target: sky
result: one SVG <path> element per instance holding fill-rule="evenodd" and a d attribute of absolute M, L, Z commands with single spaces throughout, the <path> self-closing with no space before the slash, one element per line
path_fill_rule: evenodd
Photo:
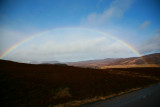
<path fill-rule="evenodd" d="M 98 59 L 111 58 L 131 57 L 160 52 L 160 7 L 160 0 L 0 0 L 0 55 L 2 60 L 3 59 L 23 62 L 36 61 L 54 61 L 67 62 Z M 16 46 L 14 45 L 19 44 Z"/>

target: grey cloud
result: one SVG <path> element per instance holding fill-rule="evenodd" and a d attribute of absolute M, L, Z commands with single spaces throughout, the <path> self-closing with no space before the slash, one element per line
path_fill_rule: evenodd
<path fill-rule="evenodd" d="M 143 43 L 143 44 L 139 46 L 139 52 L 145 54 L 143 53 L 156 52 L 160 51 L 160 34 L 157 35 Z"/>
<path fill-rule="evenodd" d="M 142 29 L 144 29 L 148 27 L 151 23 L 150 21 L 144 21 L 140 26 L 139 28 Z"/>

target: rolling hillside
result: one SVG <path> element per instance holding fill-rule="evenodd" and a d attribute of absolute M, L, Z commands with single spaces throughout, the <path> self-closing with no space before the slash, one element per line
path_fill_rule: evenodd
<path fill-rule="evenodd" d="M 57 65 L 49 64 L 32 64 L 16 63 L 16 62 L 0 60 L 0 86 L 1 84 L 0 93 L 0 103 L 1 107 L 9 107 L 13 106 L 26 107 L 57 107 L 54 105 L 61 105 L 61 107 L 69 107 L 87 103 L 95 101 L 102 100 L 124 93 L 130 91 L 142 88 L 147 86 L 153 84 L 160 82 L 160 68 L 129 68 L 123 69 L 125 68 L 113 69 L 100 69 L 82 68 L 64 65 L 65 64 L 55 64 Z"/>
<path fill-rule="evenodd" d="M 156 54 L 151 54 L 143 56 L 141 57 L 143 58 L 138 57 L 124 58 L 111 58 L 99 60 L 94 60 L 86 61 L 76 62 L 68 63 L 68 65 L 83 67 L 101 68 L 105 68 L 115 66 L 119 67 L 124 66 L 128 66 L 132 67 L 143 66 L 143 67 L 150 66 L 150 67 L 152 66 L 157 67 L 155 66 L 160 66 L 160 53 L 154 53 Z"/>

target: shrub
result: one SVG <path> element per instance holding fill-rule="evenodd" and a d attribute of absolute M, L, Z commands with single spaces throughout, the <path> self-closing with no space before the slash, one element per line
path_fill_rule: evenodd
<path fill-rule="evenodd" d="M 62 88 L 58 89 L 56 93 L 55 94 L 54 99 L 67 98 L 73 97 L 72 96 L 69 91 L 69 88 L 67 87 L 64 88 Z"/>

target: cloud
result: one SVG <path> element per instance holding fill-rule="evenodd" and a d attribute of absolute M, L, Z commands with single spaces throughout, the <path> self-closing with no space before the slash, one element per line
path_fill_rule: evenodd
<path fill-rule="evenodd" d="M 6 56 L 3 58 L 5 59 L 23 62 L 30 61 L 48 61 L 48 60 L 65 62 L 72 61 L 90 60 L 97 59 L 125 57 L 135 56 L 135 54 L 121 43 L 114 39 L 109 36 L 90 30 L 74 28 L 70 29 L 63 29 L 55 30 L 41 34 L 36 37 L 29 40 L 19 46 L 11 52 Z"/>
<path fill-rule="evenodd" d="M 36 45 L 34 41 L 27 43 L 29 45 L 26 45 L 19 47 L 10 53 L 6 58 L 17 61 L 39 61 L 54 60 L 63 62 L 66 61 L 77 61 L 86 60 L 101 59 L 105 58 L 122 57 L 128 57 L 128 55 L 133 55 L 133 53 L 126 47 L 117 41 L 104 37 L 96 37 L 88 39 L 84 38 L 75 40 L 75 42 L 71 42 L 64 43 L 62 44 L 55 41 L 47 41 L 44 43 Z"/>
<path fill-rule="evenodd" d="M 156 33 L 160 33 L 160 28 L 156 30 Z"/>
<path fill-rule="evenodd" d="M 17 60 L 46 60 L 50 58 L 55 58 L 55 59 L 60 60 L 65 60 L 61 57 L 64 57 L 70 55 L 70 57 L 75 55 L 86 54 L 85 56 L 87 56 L 87 54 L 89 54 L 93 52 L 95 52 L 95 50 L 97 50 L 100 45 L 99 45 L 100 43 L 105 41 L 106 38 L 104 37 L 97 37 L 99 38 L 94 38 L 85 40 L 85 39 L 77 41 L 76 39 L 75 42 L 71 42 L 64 43 L 62 44 L 52 40 L 53 41 L 49 41 L 49 40 L 41 44 L 38 44 L 34 42 L 33 41 L 28 43 L 28 45 L 20 47 L 17 48 L 20 48 L 16 50 L 11 53 L 8 57 L 13 59 L 13 58 Z M 60 58 L 61 59 L 58 59 L 56 58 Z M 95 49 L 96 47 L 97 49 Z"/>
<path fill-rule="evenodd" d="M 142 29 L 144 29 L 148 27 L 151 23 L 150 21 L 144 21 L 140 26 L 139 28 Z"/>
<path fill-rule="evenodd" d="M 26 37 L 26 34 L 23 34 L 19 32 L 13 31 L 15 30 L 8 29 L 0 28 L 0 54 L 1 54 L 8 49 L 8 48 L 22 40 Z"/>
<path fill-rule="evenodd" d="M 160 34 L 157 34 L 157 35 L 148 40 L 141 45 L 140 44 L 139 51 L 139 52 L 143 54 L 153 52 L 160 52 Z"/>
<path fill-rule="evenodd" d="M 97 25 L 105 23 L 111 19 L 118 18 L 124 17 L 123 16 L 123 15 L 129 8 L 133 2 L 133 0 L 116 0 L 111 3 L 109 8 L 105 10 L 101 13 L 98 13 L 94 12 L 88 15 L 86 19 L 82 21 L 86 24 Z"/>

